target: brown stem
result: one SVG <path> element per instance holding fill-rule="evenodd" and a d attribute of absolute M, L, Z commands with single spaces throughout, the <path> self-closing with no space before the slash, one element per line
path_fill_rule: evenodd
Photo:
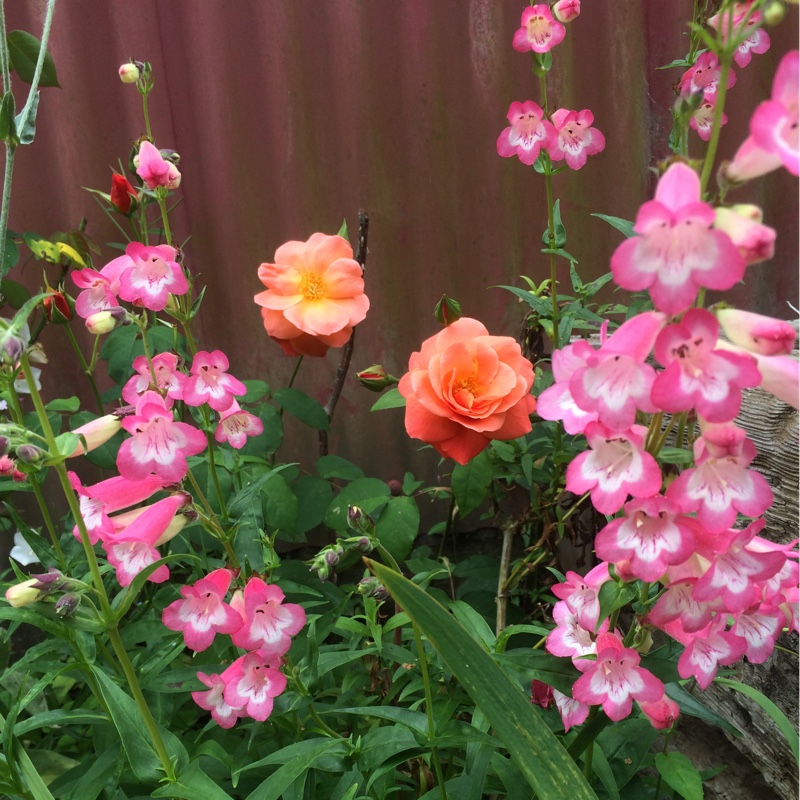
<path fill-rule="evenodd" d="M 331 421 L 337 404 L 342 391 L 344 382 L 348 372 L 354 347 L 355 328 L 344 346 L 339 365 L 329 397 L 324 407 L 329 422 Z M 357 245 L 355 253 L 355 259 L 364 271 L 367 251 L 367 240 L 369 224 L 369 217 L 364 210 L 360 209 L 358 213 L 359 224 Z M 319 449 L 321 457 L 329 453 L 327 431 L 319 430 Z"/>
<path fill-rule="evenodd" d="M 513 538 L 517 527 L 515 521 L 509 520 L 503 527 L 503 533 L 500 568 L 498 578 L 498 587 L 496 599 L 496 637 L 500 635 L 506 626 L 506 617 L 508 598 L 507 584 L 509 576 Z"/>

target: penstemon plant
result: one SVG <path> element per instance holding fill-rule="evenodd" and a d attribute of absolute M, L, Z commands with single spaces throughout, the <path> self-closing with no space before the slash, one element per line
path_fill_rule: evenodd
<path fill-rule="evenodd" d="M 399 379 L 377 364 L 354 374 L 365 388 L 382 393 L 372 410 L 404 407 L 406 432 L 440 455 L 440 482 L 430 487 L 410 473 L 389 485 L 329 451 L 328 435 L 354 350 L 355 329 L 369 314 L 368 215 L 360 210 L 353 249 L 347 228 L 285 243 L 252 276 L 265 332 L 295 367 L 285 388 L 234 376 L 227 355 L 194 335 L 204 296 L 172 215 L 182 188 L 179 155 L 159 141 L 148 108 L 157 80 L 149 63 L 130 60 L 118 76 L 141 94 L 144 132 L 106 191 L 89 190 L 124 238 L 110 261 L 80 230 L 48 237 L 6 231 L 14 149 L 32 140 L 38 85 L 58 85 L 47 47 L 53 0 L 41 42 L 25 33 L 28 59 L 13 61 L 32 90 L 20 118 L 13 117 L 9 52 L 21 37 L 0 37 L 4 90 L 0 129 L 8 154 L 0 226 L 3 276 L 24 246 L 63 274 L 34 297 L 4 276 L 2 290 L 16 314 L 0 320 L 0 488 L 17 534 L 0 619 L 8 621 L 0 687 L 0 791 L 11 798 L 331 798 L 335 800 L 398 798 L 701 798 L 705 776 L 677 751 L 649 752 L 660 730 L 671 736 L 682 713 L 736 730 L 702 703 L 702 692 L 715 682 L 747 694 L 771 716 L 797 755 L 797 734 L 774 703 L 719 668 L 767 661 L 782 631 L 797 630 L 798 567 L 796 550 L 762 535 L 773 494 L 765 477 L 751 467 L 756 448 L 737 420 L 744 390 L 758 386 L 797 409 L 800 381 L 793 324 L 706 301 L 706 290 L 729 291 L 746 276 L 746 267 L 772 257 L 776 235 L 755 206 L 723 204 L 739 185 L 778 168 L 798 175 L 798 51 L 782 55 L 769 98 L 754 111 L 748 138 L 730 160 L 718 164 L 719 137 L 738 69 L 771 46 L 764 24 L 780 21 L 776 1 L 696 3 L 687 56 L 667 66 L 684 68 L 673 113 L 672 157 L 658 167 L 658 184 L 633 221 L 598 213 L 626 237 L 611 256 L 609 275 L 584 285 L 568 246 L 554 177 L 601 155 L 606 145 L 591 110 L 560 108 L 548 81 L 558 46 L 580 14 L 580 0 L 533 4 L 524 9 L 512 48 L 531 55 L 536 100 L 512 101 L 496 152 L 532 168 L 547 200 L 547 225 L 542 239 L 550 277 L 507 289 L 529 309 L 524 342 L 492 333 L 445 294 L 434 312 L 441 329 L 422 342 Z M 47 363 L 37 337 L 45 325 L 59 325 L 70 342 L 98 412 L 82 410 L 77 398 L 44 399 L 34 363 Z M 502 532 L 494 559 L 456 557 L 456 527 L 478 511 Z M 311 469 L 279 460 L 285 414 L 318 431 L 320 449 Z M 296 376 L 332 349 L 340 351 L 338 370 L 324 405 L 294 387 Z M 560 570 L 558 544 L 579 520 L 588 525 L 596 559 L 583 573 Z M 429 529 L 441 547 L 417 546 L 422 502 L 431 501 L 442 519 Z M 610 282 L 635 294 L 629 302 L 600 303 L 596 295 Z M 40 630 L 24 653 L 8 657 L 23 624 Z M 80 319 L 94 339 L 88 359 L 70 328 Z M 33 493 L 39 518 L 15 501 L 15 491 Z M 572 295 L 558 286 L 558 260 L 568 263 Z"/>

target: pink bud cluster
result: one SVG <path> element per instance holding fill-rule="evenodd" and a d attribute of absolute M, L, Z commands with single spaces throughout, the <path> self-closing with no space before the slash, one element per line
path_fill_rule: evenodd
<path fill-rule="evenodd" d="M 229 604 L 224 601 L 233 577 L 231 569 L 217 569 L 191 586 L 185 586 L 180 590 L 182 597 L 165 608 L 162 615 L 162 623 L 171 630 L 182 631 L 186 646 L 198 653 L 210 647 L 217 633 L 230 634 L 234 645 L 247 651 L 220 674 L 208 675 L 198 671 L 198 678 L 209 690 L 192 692 L 193 699 L 200 707 L 211 712 L 212 717 L 222 728 L 231 728 L 241 716 L 264 722 L 271 714 L 274 700 L 286 688 L 286 677 L 280 670 L 283 656 L 288 652 L 292 638 L 305 626 L 306 616 L 302 606 L 283 602 L 285 596 L 278 586 L 267 584 L 258 577 L 251 577 L 244 589 L 235 591 Z"/>

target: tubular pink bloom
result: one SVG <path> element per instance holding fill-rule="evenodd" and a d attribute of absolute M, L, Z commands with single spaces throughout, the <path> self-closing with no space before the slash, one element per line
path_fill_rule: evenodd
<path fill-rule="evenodd" d="M 353 327 L 365 318 L 370 303 L 365 294 L 361 267 L 353 258 L 352 248 L 343 237 L 315 233 L 305 242 L 289 241 L 276 250 L 274 264 L 264 263 L 259 267 L 258 277 L 268 290 L 255 295 L 254 301 L 262 307 L 262 315 L 266 332 L 280 344 L 286 354 L 323 356 L 329 347 L 342 347 L 350 338 Z"/>
<path fill-rule="evenodd" d="M 733 308 L 716 309 L 716 317 L 726 337 L 732 342 L 750 352 L 765 356 L 790 355 L 794 348 L 797 337 L 797 330 L 788 322 Z"/>
<path fill-rule="evenodd" d="M 737 151 L 732 161 L 723 163 L 721 170 L 722 175 L 729 183 L 736 184 L 745 182 L 778 169 L 782 163 L 780 156 L 759 146 L 754 137 L 750 136 L 744 142 Z"/>
<path fill-rule="evenodd" d="M 661 409 L 673 413 L 696 408 L 699 415 L 710 422 L 719 423 L 731 421 L 738 415 L 741 403 L 741 389 L 759 385 L 762 379 L 753 358 L 715 349 L 718 338 L 719 325 L 713 314 L 703 309 L 689 309 L 679 324 L 670 325 L 659 334 L 655 347 L 655 359 L 667 368 L 655 378 L 651 396 L 653 403 Z"/>
<path fill-rule="evenodd" d="M 104 541 L 108 542 L 112 541 L 127 529 L 139 516 L 146 511 L 148 507 L 140 507 L 108 517 L 113 525 L 113 533 L 100 536 Z M 168 526 L 155 542 L 153 546 L 158 547 L 168 542 L 180 533 L 190 519 L 184 513 L 177 513 L 172 519 Z M 183 493 L 185 506 L 191 505 L 191 496 L 187 493 Z"/>
<path fill-rule="evenodd" d="M 781 162 L 791 174 L 798 175 L 800 160 L 800 133 L 798 129 L 799 100 L 800 52 L 796 50 L 788 53 L 781 60 L 774 79 L 771 99 L 760 104 L 756 109 L 750 122 L 751 135 L 758 147 L 780 158 Z"/>
<path fill-rule="evenodd" d="M 757 367 L 762 377 L 760 388 L 796 409 L 800 409 L 800 363 L 793 357 L 781 355 L 769 356 L 756 353 L 751 353 L 756 360 Z M 717 347 L 731 352 L 748 353 L 742 347 L 719 340 Z"/>
<path fill-rule="evenodd" d="M 76 447 L 70 457 L 80 456 L 97 448 L 113 437 L 121 428 L 121 422 L 119 416 L 115 414 L 110 414 L 98 418 L 82 425 L 72 431 L 77 435 L 82 436 L 86 444 L 85 449 L 82 440 Z"/>
<path fill-rule="evenodd" d="M 268 585 L 258 577 L 253 577 L 248 581 L 243 594 L 235 594 L 230 604 L 241 616 L 243 624 L 232 636 L 233 644 L 244 649 L 257 649 L 273 658 L 278 658 L 288 652 L 291 642 L 290 637 L 298 633 L 306 623 L 306 614 L 301 606 L 289 603 L 283 604 L 285 596 L 277 585 Z"/>
<path fill-rule="evenodd" d="M 411 354 L 408 371 L 399 382 L 399 391 L 406 400 L 405 426 L 409 436 L 432 444 L 440 454 L 464 464 L 487 447 L 491 440 L 514 439 L 531 431 L 530 415 L 537 405 L 530 393 L 533 382 L 533 366 L 522 354 L 519 344 L 510 337 L 490 336 L 486 328 L 476 319 L 462 317 L 422 343 L 421 351 Z"/>
<path fill-rule="evenodd" d="M 571 571 L 567 572 L 565 581 L 555 585 L 550 589 L 557 598 L 566 602 L 568 608 L 577 616 L 580 625 L 588 630 L 594 630 L 599 620 L 600 607 L 599 600 L 599 588 L 610 579 L 608 564 L 603 562 L 599 564 L 584 576 Z"/>
<path fill-rule="evenodd" d="M 579 725 L 586 721 L 590 710 L 590 706 L 572 698 L 554 689 L 553 696 L 564 726 L 564 732 L 567 733 L 571 727 Z"/>
<path fill-rule="evenodd" d="M 634 228 L 638 236 L 627 239 L 615 250 L 611 260 L 611 268 L 616 284 L 631 291 L 649 290 L 656 308 L 673 316 L 693 304 L 700 286 L 725 291 L 740 281 L 744 275 L 745 263 L 726 233 L 711 229 L 715 219 L 713 207 L 701 201 L 699 177 L 686 164 L 676 163 L 669 167 L 658 183 L 655 200 L 646 202 L 639 210 Z"/>
<path fill-rule="evenodd" d="M 740 614 L 758 602 L 762 593 L 756 582 L 769 579 L 782 568 L 786 560 L 786 554 L 780 551 L 766 552 L 753 552 L 746 547 L 754 535 L 764 527 L 764 519 L 759 519 L 744 529 L 732 531 L 718 537 L 716 558 L 708 570 L 697 582 L 692 592 L 693 597 L 700 602 L 712 602 L 719 599 L 724 609 L 732 614 Z"/>
<path fill-rule="evenodd" d="M 642 702 L 639 703 L 641 710 L 648 718 L 653 728 L 661 730 L 673 727 L 678 718 L 680 713 L 680 709 L 677 703 L 665 695 L 660 701 L 654 703 Z"/>
<path fill-rule="evenodd" d="M 222 679 L 225 683 L 224 701 L 233 708 L 246 708 L 246 715 L 259 721 L 265 721 L 269 716 L 273 707 L 273 698 L 281 694 L 286 688 L 286 676 L 272 666 L 271 657 L 257 650 L 239 658 L 221 674 Z"/>
<path fill-rule="evenodd" d="M 131 265 L 130 259 L 124 255 L 112 260 L 98 272 L 91 269 L 85 269 L 72 272 L 71 276 L 74 283 L 83 290 L 76 299 L 75 309 L 77 314 L 86 320 L 98 312 L 118 307 L 117 296 L 119 289 L 119 278 L 121 273 Z"/>
<path fill-rule="evenodd" d="M 605 147 L 605 138 L 599 130 L 591 126 L 594 119 L 593 114 L 587 109 L 576 112 L 565 109 L 558 109 L 552 116 L 555 133 L 549 146 L 550 157 L 554 161 L 565 159 L 567 164 L 571 169 L 576 170 L 584 166 L 588 156 L 600 153 Z"/>
<path fill-rule="evenodd" d="M 228 373 L 229 361 L 222 351 L 216 350 L 210 353 L 200 350 L 194 357 L 191 369 L 191 376 L 184 386 L 183 399 L 188 405 L 199 406 L 205 403 L 218 412 L 225 411 L 234 401 L 234 396 L 246 395 L 246 388 L 243 383 Z"/>
<path fill-rule="evenodd" d="M 552 6 L 552 12 L 555 19 L 562 23 L 568 23 L 576 18 L 580 15 L 580 0 L 559 0 Z"/>
<path fill-rule="evenodd" d="M 210 711 L 213 719 L 223 728 L 227 729 L 232 728 L 238 718 L 246 717 L 247 713 L 244 706 L 234 707 L 225 702 L 224 695 L 226 684 L 221 675 L 215 674 L 209 675 L 198 671 L 197 678 L 208 687 L 210 691 L 200 691 L 192 692 L 192 698 L 200 708 Z"/>
<path fill-rule="evenodd" d="M 567 433 L 574 435 L 583 433 L 587 425 L 598 420 L 598 413 L 585 411 L 577 405 L 570 391 L 570 381 L 573 374 L 578 370 L 586 366 L 588 361 L 596 352 L 586 340 L 580 340 L 552 353 L 552 367 L 555 383 L 542 392 L 537 399 L 537 412 L 542 419 L 551 420 L 561 420 Z"/>
<path fill-rule="evenodd" d="M 220 421 L 215 431 L 215 438 L 218 443 L 226 442 L 236 449 L 241 449 L 245 444 L 248 437 L 254 437 L 263 433 L 264 427 L 262 420 L 248 411 L 241 409 L 238 403 L 234 400 L 229 408 L 220 413 Z"/>
<path fill-rule="evenodd" d="M 750 610 L 738 616 L 735 623 L 731 629 L 731 633 L 744 638 L 747 644 L 746 656 L 751 663 L 764 663 L 773 652 L 775 643 L 781 633 L 784 626 L 784 614 L 780 609 L 766 604 L 762 604 L 754 610 Z"/>
<path fill-rule="evenodd" d="M 122 425 L 133 436 L 122 443 L 117 459 L 117 467 L 122 476 L 131 480 L 140 480 L 155 473 L 166 483 L 179 482 L 188 471 L 187 457 L 198 454 L 206 448 L 207 442 L 203 433 L 190 425 L 174 420 L 172 411 L 157 392 L 147 391 L 140 399 L 134 415 L 124 418 Z"/>
<path fill-rule="evenodd" d="M 504 129 L 497 141 L 497 151 L 500 156 L 507 157 L 518 156 L 519 160 L 526 165 L 532 165 L 537 160 L 541 147 L 548 148 L 551 144 L 555 131 L 551 123 L 543 118 L 543 110 L 531 100 L 524 103 L 512 102 L 507 116 L 510 126 Z"/>
<path fill-rule="evenodd" d="M 125 402 L 135 406 L 144 392 L 154 388 L 166 392 L 167 397 L 174 400 L 183 400 L 183 388 L 188 379 L 186 375 L 178 369 L 179 357 L 173 353 L 162 353 L 152 357 L 152 364 L 157 386 L 153 387 L 150 367 L 145 356 L 139 356 L 133 362 L 133 367 L 137 374 L 130 378 L 122 389 L 122 397 Z"/>
<path fill-rule="evenodd" d="M 141 571 L 159 559 L 160 555 L 154 545 L 167 528 L 180 507 L 185 504 L 185 495 L 176 494 L 159 501 L 150 506 L 141 514 L 122 532 L 117 536 L 105 539 L 102 544 L 106 552 L 108 561 L 116 568 L 117 579 L 121 587 L 128 586 Z M 167 565 L 161 565 L 147 579 L 158 584 L 165 581 L 170 577 Z"/>
<path fill-rule="evenodd" d="M 598 422 L 589 424 L 585 433 L 591 449 L 580 454 L 568 465 L 566 476 L 566 490 L 581 495 L 590 490 L 592 503 L 600 513 L 611 515 L 620 510 L 629 494 L 635 497 L 648 497 L 660 491 L 662 479 L 660 470 L 654 458 L 643 449 L 646 430 L 643 426 L 635 425 L 628 432 L 614 432 Z"/>
<path fill-rule="evenodd" d="M 570 657 L 579 669 L 584 669 L 588 662 L 582 660 L 583 656 L 596 654 L 595 637 L 595 623 L 590 630 L 582 625 L 578 614 L 572 611 L 566 601 L 558 601 L 553 608 L 553 616 L 556 626 L 548 635 L 545 647 L 548 652 L 560 657 Z M 607 618 L 601 623 L 598 633 L 606 633 L 610 624 Z"/>
<path fill-rule="evenodd" d="M 167 245 L 149 247 L 137 242 L 131 242 L 126 249 L 126 255 L 131 261 L 131 267 L 121 273 L 119 295 L 122 299 L 154 311 L 159 311 L 165 308 L 170 294 L 181 295 L 188 291 L 188 282 L 179 264 L 175 261 L 176 253 L 175 249 Z"/>
<path fill-rule="evenodd" d="M 708 142 L 711 136 L 715 115 L 715 103 L 714 99 L 704 99 L 700 106 L 692 115 L 689 121 L 689 126 L 696 131 L 702 140 Z M 726 124 L 728 120 L 727 115 L 723 113 L 721 119 L 721 126 Z"/>
<path fill-rule="evenodd" d="M 678 619 L 684 631 L 691 633 L 699 631 L 711 621 L 714 609 L 716 611 L 719 603 L 700 603 L 693 595 L 693 590 L 697 578 L 686 578 L 670 583 L 648 616 L 648 621 L 664 630 L 671 623 Z"/>
<path fill-rule="evenodd" d="M 595 540 L 595 549 L 598 557 L 611 562 L 629 561 L 629 569 L 634 576 L 646 582 L 654 582 L 662 578 L 668 565 L 682 563 L 691 555 L 695 542 L 694 528 L 697 522 L 680 514 L 682 509 L 659 494 L 649 498 L 634 500 L 625 504 L 625 517 L 615 519 L 599 532 Z"/>
<path fill-rule="evenodd" d="M 175 601 L 165 608 L 162 614 L 162 623 L 171 630 L 183 632 L 185 644 L 191 649 L 198 652 L 205 650 L 212 644 L 216 633 L 230 634 L 241 628 L 243 621 L 239 614 L 223 600 L 230 586 L 232 575 L 229 569 L 218 569 L 199 580 L 192 586 L 183 586 L 180 591 L 183 599 Z"/>
<path fill-rule="evenodd" d="M 171 190 L 179 187 L 181 180 L 181 175 L 176 166 L 170 161 L 162 157 L 160 152 L 150 141 L 144 140 L 140 145 L 137 160 L 136 172 L 142 179 L 148 188 L 152 190 L 161 186 Z"/>
<path fill-rule="evenodd" d="M 84 488 L 75 472 L 70 472 L 69 477 L 73 488 L 79 495 L 80 509 L 91 543 L 94 544 L 103 537 L 114 533 L 114 525 L 108 515 L 114 512 L 143 502 L 164 486 L 162 479 L 156 476 L 149 476 L 141 480 L 129 480 L 120 476 L 114 477 Z M 73 529 L 73 533 L 80 541 L 80 534 L 77 525 Z"/>
<path fill-rule="evenodd" d="M 765 478 L 760 473 L 746 469 L 756 456 L 755 448 L 743 430 L 732 423 L 708 426 L 694 444 L 696 468 L 684 471 L 667 489 L 667 497 L 679 504 L 685 513 L 696 511 L 699 522 L 711 533 L 721 533 L 731 527 L 736 520 L 737 512 L 752 518 L 760 516 L 773 503 L 773 494 Z"/>
<path fill-rule="evenodd" d="M 759 207 L 749 204 L 741 204 L 728 208 L 717 208 L 714 228 L 726 232 L 745 260 L 746 265 L 755 264 L 773 257 L 776 237 L 776 230 L 762 224 L 763 214 Z"/>
<path fill-rule="evenodd" d="M 749 14 L 750 3 L 736 3 L 732 24 L 728 24 L 723 31 L 723 42 L 727 42 L 733 33 L 738 37 L 742 32 L 741 28 L 744 19 L 748 18 L 745 26 L 748 34 L 746 39 L 738 46 L 734 59 L 738 66 L 744 68 L 750 63 L 753 54 L 763 54 L 770 48 L 770 39 L 768 34 L 761 26 L 764 17 L 759 10 Z M 721 15 L 719 13 L 709 18 L 708 23 L 711 27 L 718 29 L 721 21 Z M 724 22 L 729 22 L 730 17 L 727 11 L 724 15 Z"/>
<path fill-rule="evenodd" d="M 651 391 L 655 377 L 655 370 L 644 362 L 666 320 L 665 315 L 655 312 L 643 312 L 625 322 L 601 347 L 598 351 L 587 358 L 586 366 L 576 369 L 570 380 L 570 392 L 576 404 L 585 411 L 597 414 L 599 421 L 612 430 L 628 430 L 634 424 L 637 409 L 649 412 L 656 410 L 650 400 Z"/>
<path fill-rule="evenodd" d="M 608 717 L 614 721 L 620 721 L 631 713 L 633 699 L 642 702 L 656 703 L 664 697 L 664 684 L 646 669 L 639 667 L 641 657 L 633 648 L 625 648 L 614 634 L 603 634 L 598 637 L 598 652 L 597 659 L 575 683 L 573 687 L 573 696 L 575 700 L 592 705 L 601 705 Z"/>
<path fill-rule="evenodd" d="M 523 12 L 521 18 L 521 26 L 514 34 L 512 45 L 514 49 L 520 52 L 533 51 L 537 53 L 545 53 L 560 43 L 564 38 L 566 29 L 559 21 L 555 20 L 549 6 L 545 4 L 537 4 L 526 8 Z"/>
<path fill-rule="evenodd" d="M 694 65 L 685 72 L 680 81 L 682 95 L 703 94 L 704 99 L 715 99 L 720 77 L 720 67 L 718 57 L 711 51 L 705 51 L 697 59 Z M 736 76 L 732 68 L 729 73 L 727 88 L 731 88 L 736 82 Z"/>
<path fill-rule="evenodd" d="M 678 671 L 681 678 L 687 679 L 693 676 L 704 691 L 712 683 L 719 665 L 727 666 L 735 662 L 745 654 L 747 644 L 744 638 L 725 631 L 726 615 L 717 615 L 707 627 L 691 635 L 682 631 L 678 623 L 671 623 L 667 628 L 667 633 L 687 646 L 679 658 Z"/>

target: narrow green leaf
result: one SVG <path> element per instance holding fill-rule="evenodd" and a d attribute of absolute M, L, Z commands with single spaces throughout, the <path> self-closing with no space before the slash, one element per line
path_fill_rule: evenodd
<path fill-rule="evenodd" d="M 462 626 L 438 603 L 413 583 L 383 565 L 367 560 L 368 566 L 419 628 L 492 725 L 495 733 L 507 747 L 514 762 L 538 797 L 554 800 L 596 800 L 596 796 L 575 764 L 550 730 L 534 710 L 529 700 Z"/>
<path fill-rule="evenodd" d="M 492 481 L 492 468 L 488 452 L 484 450 L 465 465 L 457 464 L 454 469 L 451 480 L 454 496 L 459 510 L 459 514 L 462 518 L 480 506 L 486 497 Z"/>
<path fill-rule="evenodd" d="M 617 217 L 598 213 L 594 213 L 591 215 L 605 221 L 624 234 L 626 238 L 630 238 L 635 235 L 633 228 L 633 222 Z"/>
<path fill-rule="evenodd" d="M 81 709 L 73 710 L 56 709 L 50 711 L 40 712 L 29 718 L 15 724 L 14 733 L 19 736 L 23 735 L 39 728 L 70 724 L 85 725 L 95 724 L 109 721 L 105 714 Z"/>
<path fill-rule="evenodd" d="M 796 762 L 800 765 L 800 740 L 797 733 L 786 715 L 768 698 L 754 688 L 742 683 L 725 678 L 717 677 L 714 682 L 720 685 L 726 686 L 745 695 L 757 703 L 762 709 L 775 723 L 785 738 L 792 751 Z"/>
<path fill-rule="evenodd" d="M 620 800 L 620 795 L 616 783 L 613 772 L 607 759 L 601 747 L 594 741 L 592 753 L 593 757 L 592 766 L 594 773 L 600 780 L 607 792 L 611 800 Z"/>
<path fill-rule="evenodd" d="M 196 800 L 201 797 L 205 800 L 231 800 L 231 796 L 220 788 L 217 782 L 204 773 L 197 762 L 191 762 L 188 767 L 179 774 L 175 782 L 163 786 L 152 793 L 150 797 L 161 798 L 184 798 L 188 800 Z"/>
<path fill-rule="evenodd" d="M 301 391 L 293 388 L 286 387 L 276 390 L 273 395 L 274 399 L 283 409 L 299 419 L 310 427 L 320 430 L 330 431 L 329 422 L 325 410 L 318 402 Z"/>
<path fill-rule="evenodd" d="M 690 760 L 683 754 L 674 752 L 656 754 L 655 759 L 656 768 L 666 783 L 686 800 L 703 800 L 703 786 L 701 776 Z"/>
<path fill-rule="evenodd" d="M 0 104 L 0 139 L 11 147 L 15 147 L 19 142 L 19 138 L 17 133 L 15 115 L 15 101 L 13 93 L 9 91 L 5 93 Z"/>
<path fill-rule="evenodd" d="M 406 403 L 405 399 L 400 393 L 397 387 L 392 387 L 383 393 L 381 397 L 371 407 L 370 411 L 375 411 L 393 408 L 405 407 Z"/>
<path fill-rule="evenodd" d="M 41 45 L 40 40 L 28 32 L 18 30 L 7 33 L 7 40 L 9 52 L 14 68 L 21 80 L 31 85 L 33 79 Z M 48 51 L 45 57 L 39 83 L 40 87 L 60 87 L 57 77 L 55 65 L 52 57 Z"/>
<path fill-rule="evenodd" d="M 406 727 L 421 737 L 427 738 L 428 732 L 427 715 L 424 713 L 394 706 L 377 706 L 373 707 L 332 708 L 329 712 L 322 713 L 345 714 L 375 718 L 397 723 Z"/>
<path fill-rule="evenodd" d="M 742 732 L 736 727 L 718 714 L 707 707 L 678 683 L 666 683 L 665 688 L 665 694 L 679 704 L 681 713 L 698 718 L 710 724 L 720 728 L 736 736 L 743 736 Z"/>
<path fill-rule="evenodd" d="M 550 300 L 536 295 L 530 290 L 504 285 L 498 285 L 492 288 L 502 288 L 514 294 L 530 306 L 534 312 L 541 316 L 548 317 L 552 314 L 552 305 Z"/>

